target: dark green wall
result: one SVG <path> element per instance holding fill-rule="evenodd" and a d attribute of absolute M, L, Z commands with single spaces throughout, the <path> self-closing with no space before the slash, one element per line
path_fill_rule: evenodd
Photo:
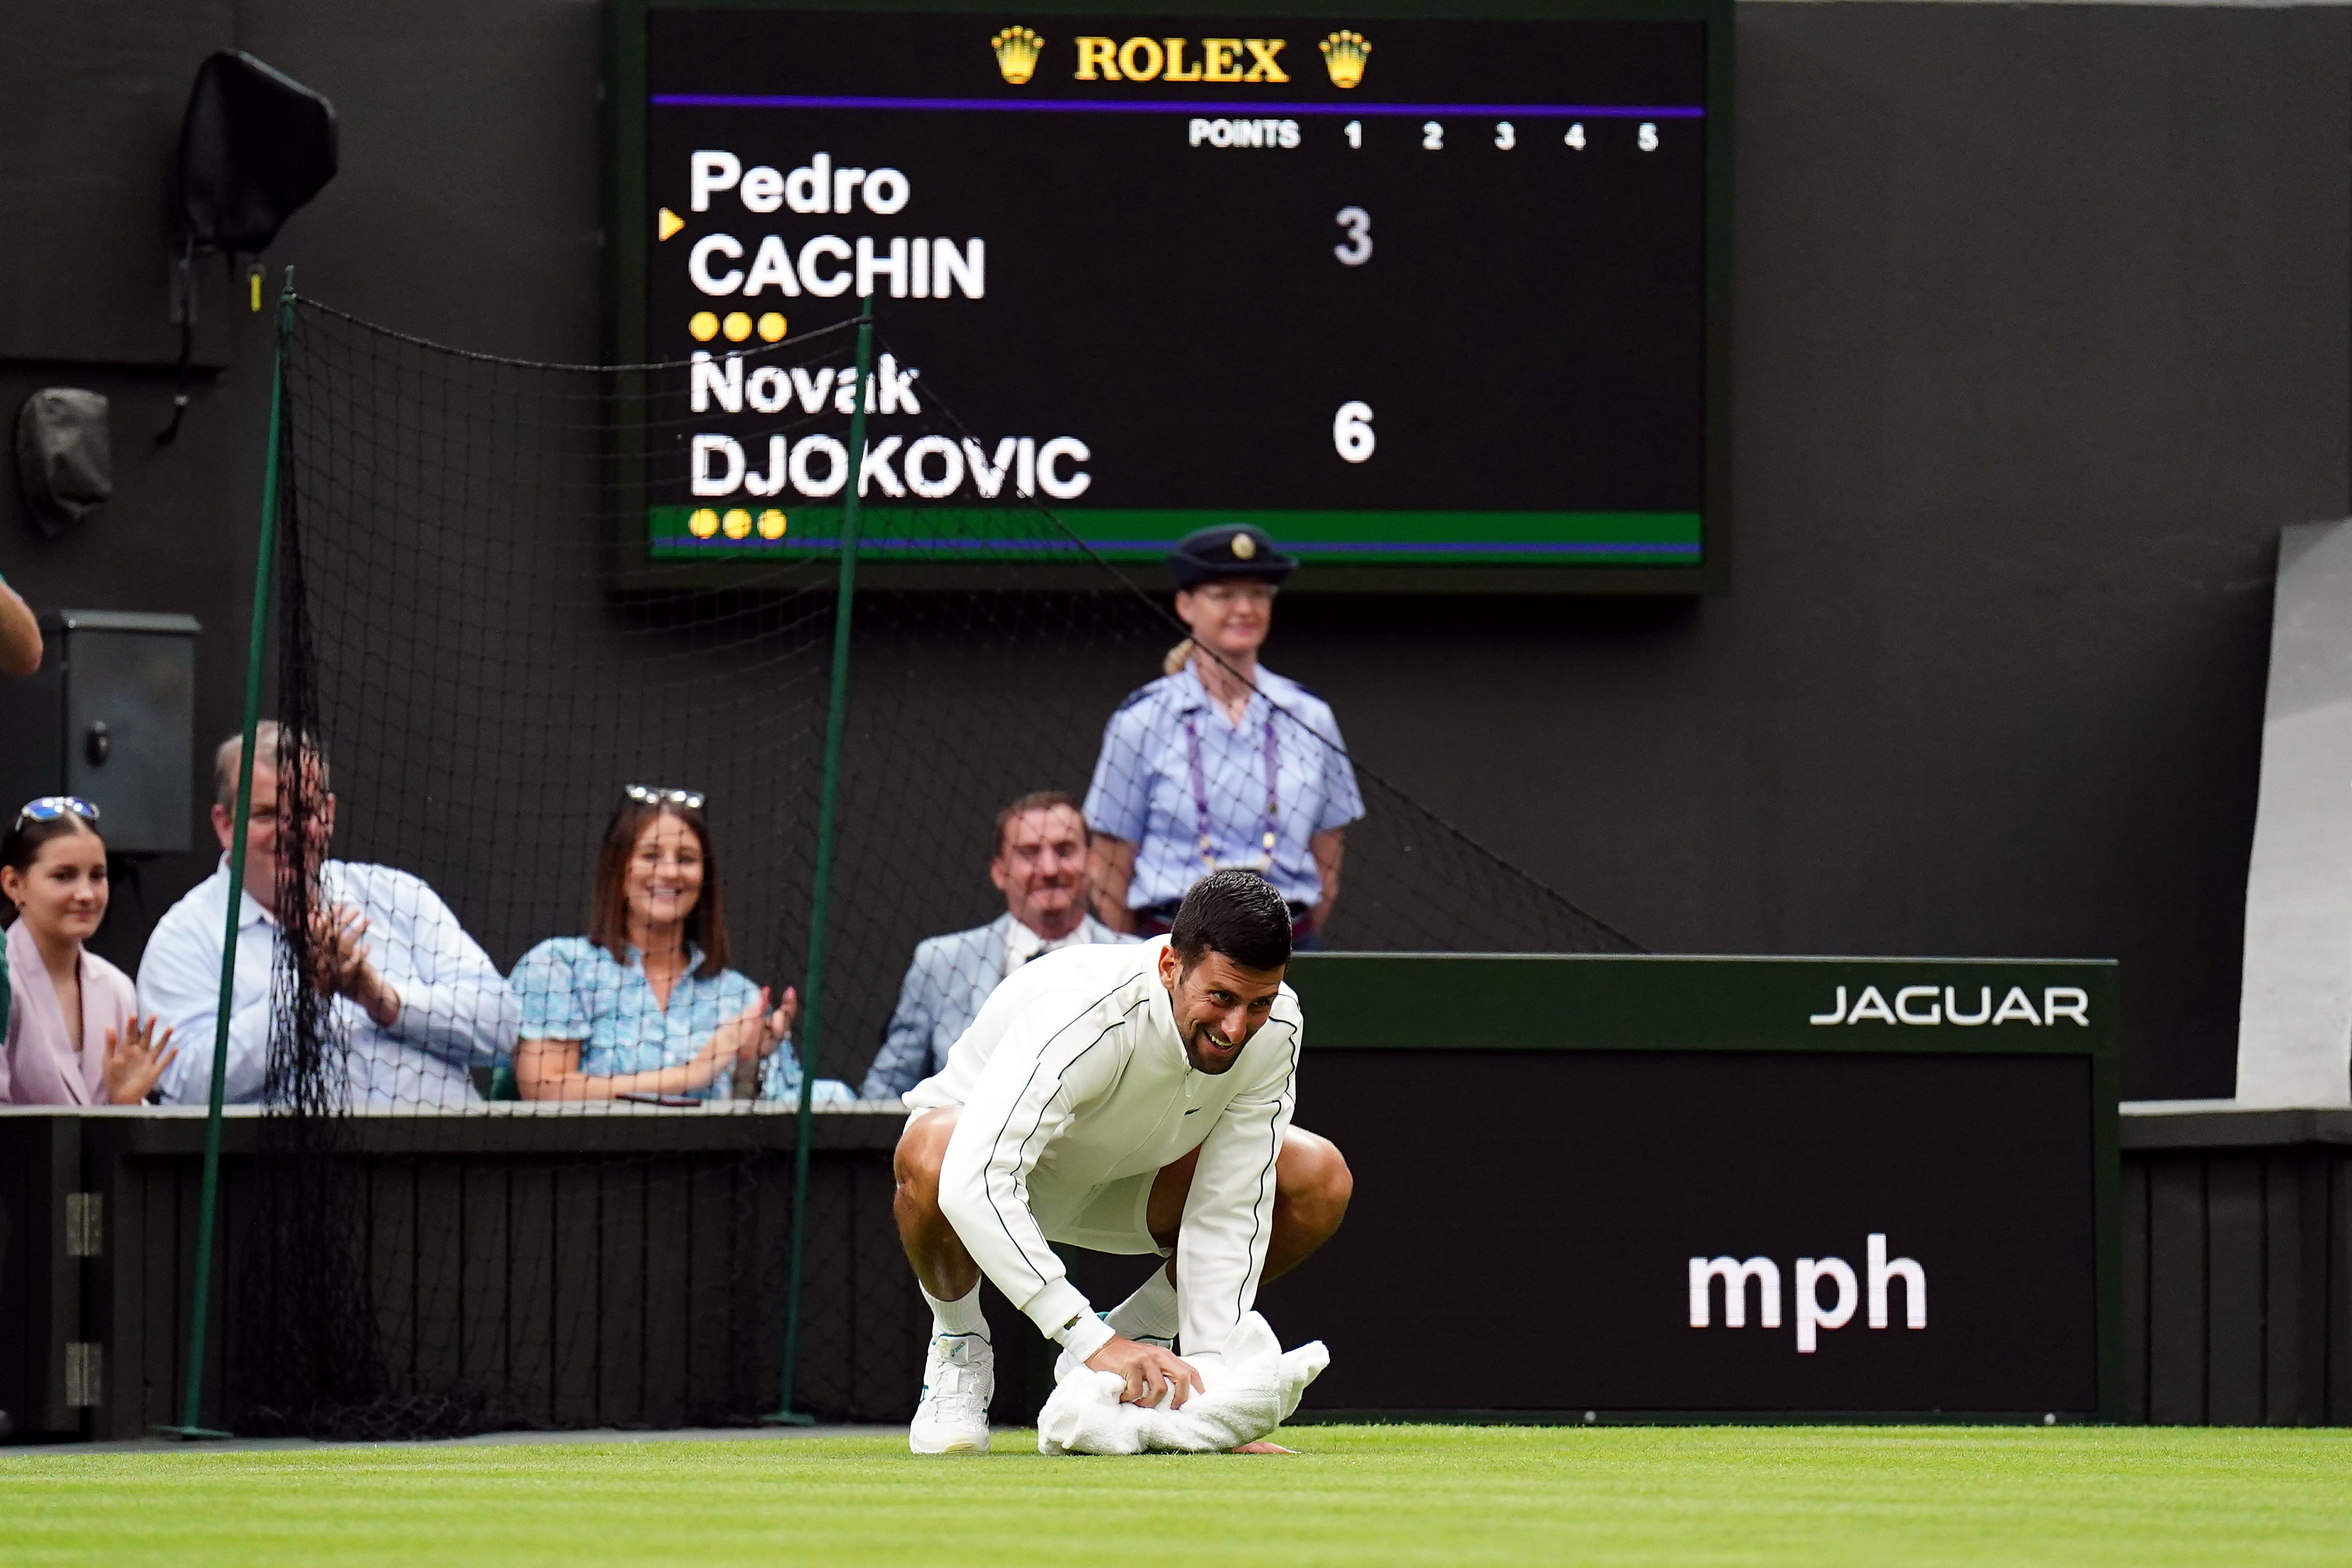
<path fill-rule="evenodd" d="M 2225 1095 L 2232 1084 L 2239 943 L 2277 528 L 2347 511 L 2347 277 L 2352 277 L 2352 17 L 2339 8 L 1757 5 L 1739 13 L 1734 591 L 1710 601 L 1286 600 L 1269 662 L 1331 698 L 1360 756 L 1656 950 L 2096 956 L 2124 961 L 2128 1094 Z M 201 734 L 233 723 L 266 398 L 267 329 L 238 306 L 180 444 L 158 455 L 147 442 L 171 391 L 155 208 L 176 105 L 204 49 L 234 42 L 330 95 L 341 113 L 343 173 L 268 259 L 297 264 L 306 293 L 430 338 L 499 353 L 583 361 L 599 350 L 597 13 L 580 2 L 407 5 L 117 3 L 21 15 L 0 68 L 0 225 L 16 301 L 0 309 L 0 403 L 59 381 L 116 392 L 121 499 L 73 538 L 47 546 L 0 500 L 0 567 L 37 604 L 189 611 L 203 619 Z M 199 857 L 150 871 L 151 910 L 204 872 Z"/>

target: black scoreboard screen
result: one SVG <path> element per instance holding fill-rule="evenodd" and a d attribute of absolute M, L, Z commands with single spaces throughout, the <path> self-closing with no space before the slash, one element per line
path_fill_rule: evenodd
<path fill-rule="evenodd" d="M 893 362 L 868 402 L 867 446 L 893 483 L 866 490 L 861 556 L 882 561 L 952 528 L 981 539 L 1034 526 L 1031 497 L 1112 560 L 1155 560 L 1184 532 L 1217 522 L 1255 521 L 1333 585 L 1407 589 L 1699 589 L 1718 580 L 1726 532 L 1728 1 L 1518 8 L 1514 16 L 941 12 L 616 0 L 614 44 L 616 346 L 634 363 L 709 361 L 706 382 L 660 375 L 644 417 L 646 552 L 656 562 L 821 557 L 838 546 L 848 404 L 770 371 L 765 398 L 745 398 L 719 373 L 729 354 L 790 361 L 793 340 L 854 318 L 868 294 Z M 917 418 L 929 397 L 953 408 L 962 440 Z M 931 456 L 903 475 L 913 444 L 929 434 Z"/>

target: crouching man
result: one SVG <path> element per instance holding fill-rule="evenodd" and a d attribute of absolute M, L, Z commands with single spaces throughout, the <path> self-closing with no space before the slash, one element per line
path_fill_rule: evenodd
<path fill-rule="evenodd" d="M 1282 982 L 1291 953 L 1291 916 L 1278 892 L 1254 873 L 1223 870 L 1195 883 L 1167 936 L 1140 945 L 1076 946 L 1040 956 L 1003 981 L 950 1052 L 945 1069 L 905 1095 L 913 1115 L 896 1150 L 896 1217 L 903 1246 L 935 1316 L 923 1393 L 909 1435 L 914 1453 L 986 1451 L 993 1357 L 977 1291 L 983 1273 L 1075 1362 L 1121 1375 L 1129 1402 L 1151 1404 L 1171 1390 L 1178 1404 L 1203 1385 L 1200 1372 L 1175 1354 L 1214 1354 L 1253 1302 L 1259 1285 L 1304 1260 L 1339 1228 L 1352 1188 L 1346 1164 L 1330 1142 L 1290 1124 L 1304 1020 L 1295 994 Z M 1066 1277 L 1052 1240 L 1111 1253 L 1174 1256 L 1126 1301 L 1102 1317 Z"/>

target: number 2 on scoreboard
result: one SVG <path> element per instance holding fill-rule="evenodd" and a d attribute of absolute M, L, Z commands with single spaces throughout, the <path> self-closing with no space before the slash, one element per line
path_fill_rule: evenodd
<path fill-rule="evenodd" d="M 1425 150 L 1435 151 L 1444 150 L 1444 128 L 1438 121 L 1425 121 L 1423 130 L 1423 145 Z"/>

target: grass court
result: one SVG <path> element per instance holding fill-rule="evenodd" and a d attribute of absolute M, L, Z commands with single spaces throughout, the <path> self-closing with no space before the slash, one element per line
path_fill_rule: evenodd
<path fill-rule="evenodd" d="M 1043 1459 L 1030 1433 L 1000 1433 L 988 1458 L 914 1459 L 898 1437 L 547 1445 L 416 1445 L 240 1451 L 170 1450 L 0 1458 L 0 1556 L 11 1563 L 1515 1563 L 1645 1564 L 2340 1563 L 2352 1559 L 2352 1431 L 1945 1427 L 1548 1428 L 1390 1427 L 1290 1428 L 1300 1456 Z"/>

